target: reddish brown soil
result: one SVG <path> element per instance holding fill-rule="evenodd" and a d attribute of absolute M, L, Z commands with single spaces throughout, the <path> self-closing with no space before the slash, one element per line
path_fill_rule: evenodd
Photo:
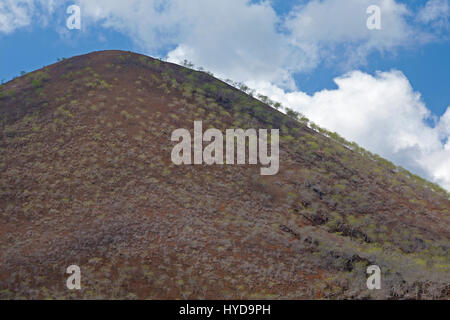
<path fill-rule="evenodd" d="M 446 192 L 361 149 L 352 150 L 267 106 L 209 75 L 128 52 L 105 51 L 72 58 L 8 82 L 0 88 L 0 298 L 7 299 L 100 299 L 241 299 L 382 298 L 445 299 L 450 297 L 449 241 L 450 201 Z M 174 166 L 170 157 L 174 143 L 170 141 L 172 130 L 179 128 L 192 129 L 194 120 L 203 120 L 204 128 L 281 128 L 280 172 L 274 176 L 260 176 L 259 166 L 242 165 L 210 166 Z M 377 263 L 382 269 L 382 291 L 368 291 L 366 285 L 366 266 Z M 80 265 L 82 275 L 82 291 L 71 291 L 66 288 L 66 268 L 72 264 Z"/>

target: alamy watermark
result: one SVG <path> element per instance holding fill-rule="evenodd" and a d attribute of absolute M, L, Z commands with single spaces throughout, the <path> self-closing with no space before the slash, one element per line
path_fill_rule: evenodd
<path fill-rule="evenodd" d="M 381 270 L 379 266 L 375 265 L 370 265 L 372 266 L 368 266 L 366 272 L 370 275 L 367 280 L 366 284 L 368 289 L 371 290 L 377 289 L 377 290 L 381 289 Z"/>
<path fill-rule="evenodd" d="M 75 265 L 70 265 L 66 270 L 66 274 L 71 274 L 68 278 L 66 282 L 66 285 L 69 290 L 81 290 L 81 270 L 79 266 Z"/>
<path fill-rule="evenodd" d="M 366 12 L 369 16 L 366 23 L 368 30 L 381 30 L 381 8 L 377 5 L 370 5 L 366 10 Z M 81 10 L 80 6 L 76 5 L 71 5 L 67 8 L 66 13 L 70 15 L 66 21 L 66 25 L 69 30 L 75 30 L 73 29 L 81 30 Z"/>
<path fill-rule="evenodd" d="M 370 30 L 381 30 L 381 9 L 379 6 L 375 5 L 371 5 L 367 8 L 366 13 L 370 15 L 367 20 L 367 28 Z"/>
<path fill-rule="evenodd" d="M 67 8 L 66 13 L 70 15 L 66 21 L 66 25 L 69 30 L 71 30 L 75 29 L 80 30 L 81 28 L 81 8 L 77 5 L 72 5 Z"/>
<path fill-rule="evenodd" d="M 208 129 L 203 134 L 203 128 L 202 121 L 194 121 L 194 136 L 192 140 L 190 131 L 186 129 L 178 129 L 173 132 L 171 138 L 172 142 L 177 142 L 181 140 L 173 149 L 171 155 L 172 162 L 177 165 L 197 165 L 204 164 L 211 165 L 216 164 L 220 165 L 227 164 L 246 164 L 246 142 L 248 137 L 248 164 L 255 165 L 259 163 L 263 166 L 260 170 L 261 175 L 274 175 L 278 173 L 279 169 L 279 129 L 270 129 L 270 136 L 267 129 L 261 129 L 258 131 L 254 129 L 243 130 L 243 129 L 226 129 L 225 139 L 226 151 L 224 160 L 224 137 L 221 131 L 217 129 Z M 203 142 L 211 142 L 206 146 L 203 150 Z M 270 139 L 270 157 L 268 154 L 268 147 Z M 237 153 L 235 162 L 235 157 L 236 141 L 237 143 Z M 193 162 L 192 159 L 192 148 L 193 150 Z"/>

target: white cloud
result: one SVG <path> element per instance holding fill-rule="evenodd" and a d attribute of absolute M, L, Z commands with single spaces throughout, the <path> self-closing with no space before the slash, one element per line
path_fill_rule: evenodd
<path fill-rule="evenodd" d="M 293 10 L 286 22 L 286 27 L 292 34 L 293 41 L 301 46 L 307 44 L 311 47 L 311 52 L 315 54 L 317 63 L 324 60 L 333 64 L 337 62 L 344 68 L 349 68 L 364 64 L 369 53 L 375 50 L 380 51 L 393 50 L 401 46 L 409 45 L 426 39 L 423 34 L 407 23 L 406 19 L 411 13 L 404 4 L 400 4 L 393 0 L 328 0 L 320 1 L 314 0 Z M 369 16 L 366 12 L 367 8 L 372 5 L 378 5 L 381 10 L 381 30 L 368 30 L 367 25 L 367 20 Z"/>
<path fill-rule="evenodd" d="M 54 12 L 56 5 L 55 0 L 2 0 L 0 3 L 0 33 L 10 34 L 17 29 L 31 25 L 34 19 L 43 26 L 47 25 L 49 21 L 49 16 Z"/>
<path fill-rule="evenodd" d="M 308 64 L 308 57 L 304 51 L 292 45 L 287 37 L 276 30 L 279 18 L 267 1 L 252 4 L 245 0 L 212 1 L 208 0 L 185 1 L 181 0 L 162 1 L 152 0 L 138 0 L 126 1 L 100 0 L 96 1 L 80 0 L 84 17 L 94 23 L 100 23 L 105 27 L 110 27 L 130 35 L 140 47 L 153 55 L 170 47 L 174 49 L 168 52 L 168 59 L 174 63 L 187 59 L 210 70 L 221 76 L 243 81 L 253 79 L 267 79 L 285 87 L 295 88 L 292 73 L 305 69 Z"/>
<path fill-rule="evenodd" d="M 443 18 L 448 18 L 450 14 L 450 8 L 448 0 L 431 0 L 426 3 L 424 8 L 419 12 L 418 17 L 419 20 L 426 23 L 437 20 Z"/>
<path fill-rule="evenodd" d="M 431 180 L 450 190 L 450 143 L 448 139 L 450 135 L 450 106 L 447 111 L 438 121 L 437 125 L 433 128 L 424 122 L 431 114 L 421 99 L 420 94 L 414 91 L 408 80 L 401 72 L 394 70 L 389 72 L 379 72 L 374 76 L 359 71 L 355 71 L 335 79 L 338 88 L 334 90 L 322 90 L 310 96 L 302 92 L 296 92 L 286 93 L 281 89 L 267 82 L 247 83 L 252 87 L 274 99 L 281 102 L 304 114 L 312 121 L 332 131 L 336 131 L 347 139 L 356 142 L 370 151 L 375 152 L 392 161 L 405 167 L 410 170 Z"/>
<path fill-rule="evenodd" d="M 426 4 L 419 12 L 417 16 L 417 20 L 422 23 L 431 24 L 434 28 L 439 29 L 448 30 L 450 27 L 449 19 L 450 17 L 450 5 L 448 0 L 429 0 Z"/>
<path fill-rule="evenodd" d="M 228 77 L 242 81 L 253 79 L 265 79 L 286 87 L 295 88 L 291 74 L 306 67 L 308 58 L 304 51 L 294 47 L 290 44 L 288 38 L 276 31 L 276 26 L 279 21 L 277 15 L 267 2 L 249 5 L 245 1 L 237 0 L 222 2 L 207 1 L 197 1 L 195 5 L 190 3 L 191 8 L 187 13 L 187 18 L 190 24 L 190 31 L 185 36 L 178 47 L 167 56 L 171 62 L 181 58 L 183 53 L 189 53 L 185 57 L 197 64 L 201 65 L 223 77 Z M 208 14 L 212 12 L 217 12 L 217 14 Z"/>
<path fill-rule="evenodd" d="M 16 1 L 8 0 L 0 2 L 0 32 L 5 33 L 11 33 L 16 29 L 30 24 L 31 20 L 32 1 L 28 0 Z"/>
<path fill-rule="evenodd" d="M 162 48 L 168 45 L 173 45 L 179 41 L 178 35 L 179 31 L 177 26 L 182 20 L 182 16 L 175 16 L 171 13 L 170 6 L 171 1 L 151 0 L 132 0 L 128 1 L 112 0 L 100 0 L 96 1 L 82 0 L 77 1 L 81 7 L 83 23 L 92 29 L 100 27 L 111 28 L 129 35 L 134 41 L 142 47 L 150 51 Z"/>

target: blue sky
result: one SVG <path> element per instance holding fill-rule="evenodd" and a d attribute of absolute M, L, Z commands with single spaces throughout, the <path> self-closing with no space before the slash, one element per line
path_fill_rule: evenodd
<path fill-rule="evenodd" d="M 69 57 L 98 50 L 113 49 L 120 49 L 142 52 L 142 48 L 129 37 L 119 32 L 103 28 L 99 31 L 81 35 L 75 38 L 74 42 L 64 39 L 51 23 L 43 28 L 38 23 L 10 34 L 0 34 L 0 80 L 6 81 L 20 74 L 21 71 L 30 71 L 55 62 L 58 57 Z M 407 76 L 415 90 L 421 93 L 429 108 L 433 113 L 439 116 L 443 114 L 450 103 L 450 42 L 429 43 L 421 47 L 401 49 L 393 54 L 382 54 L 375 52 L 369 57 L 367 65 L 361 66 L 360 70 L 370 73 L 381 70 L 399 69 Z M 301 90 L 310 94 L 320 90 L 336 88 L 333 78 L 341 74 L 342 70 L 333 66 L 321 64 L 311 72 L 296 74 L 295 78 L 297 85 Z M 273 8 L 280 16 L 287 15 L 295 7 L 306 3 L 309 1 L 283 0 L 277 0 L 272 3 Z M 65 13 L 65 7 L 60 7 L 60 11 L 53 14 L 62 28 L 65 24 L 65 20 L 69 15 Z M 424 5 L 425 1 L 405 1 L 410 8 L 416 10 Z M 170 50 L 166 49 L 156 54 L 162 56 Z M 99 34 L 106 39 L 99 42 Z M 81 34 L 81 31 L 74 30 L 71 32 Z"/>
<path fill-rule="evenodd" d="M 197 0 L 188 2 L 180 0 L 132 0 L 128 1 L 108 0 L 91 1 L 0 0 L 0 80 L 7 81 L 24 71 L 28 72 L 56 62 L 57 58 L 73 56 L 99 50 L 112 49 L 128 50 L 165 58 L 174 63 L 186 59 L 211 71 L 221 77 L 245 82 L 257 90 L 303 113 L 318 124 L 335 131 L 371 150 L 445 187 L 450 189 L 450 144 L 446 145 L 450 128 L 450 112 L 446 113 L 450 104 L 450 47 L 449 0 L 407 1 L 383 0 L 327 0 L 315 1 L 295 0 L 251 1 L 241 0 L 215 1 Z M 367 30 L 365 9 L 373 3 L 381 8 L 381 30 Z M 81 30 L 70 30 L 66 28 L 67 7 L 73 3 L 81 7 Z"/>
<path fill-rule="evenodd" d="M 446 110 L 450 102 L 450 43 L 435 43 L 426 45 L 422 48 L 416 48 L 408 50 L 402 49 L 394 55 L 385 55 L 375 52 L 368 57 L 369 63 L 359 68 L 361 70 L 372 74 L 378 70 L 384 70 L 397 69 L 402 71 L 410 81 L 413 88 L 422 94 L 423 99 L 431 111 L 435 114 L 441 116 Z M 337 88 L 332 79 L 340 74 L 339 70 L 328 66 L 320 66 L 313 72 L 303 75 L 297 75 L 296 79 L 300 88 L 309 94 L 311 94 L 324 88 L 330 89 Z"/>

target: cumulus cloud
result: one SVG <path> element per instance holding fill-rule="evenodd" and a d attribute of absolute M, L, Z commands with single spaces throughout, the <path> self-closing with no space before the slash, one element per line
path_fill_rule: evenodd
<path fill-rule="evenodd" d="M 351 68 L 365 63 L 369 53 L 375 50 L 379 51 L 394 50 L 399 47 L 409 45 L 421 41 L 425 41 L 426 37 L 407 22 L 407 18 L 412 14 L 405 5 L 392 0 L 348 0 L 344 1 L 338 0 L 314 0 L 293 10 L 286 22 L 287 29 L 291 32 L 293 41 L 300 46 L 308 44 L 310 48 L 310 52 L 315 55 L 315 60 L 318 64 L 322 60 L 333 63 L 339 62 L 344 67 Z M 369 15 L 365 13 L 370 5 L 375 5 L 380 8 L 381 30 L 369 30 L 366 25 Z"/>
<path fill-rule="evenodd" d="M 254 82 L 249 84 L 261 92 L 276 100 L 280 101 L 305 115 L 314 122 L 332 131 L 336 131 L 350 141 L 354 141 L 371 151 L 375 152 L 396 163 L 439 184 L 450 191 L 450 143 L 448 139 L 450 135 L 450 106 L 442 117 L 436 120 L 436 125 L 432 128 L 425 122 L 431 115 L 421 98 L 420 94 L 414 91 L 406 77 L 399 71 L 393 70 L 389 72 L 379 72 L 374 75 L 367 74 L 359 71 L 353 71 L 334 80 L 338 88 L 334 90 L 322 90 L 310 96 L 302 92 L 293 92 L 287 93 L 282 89 L 267 82 Z"/>
<path fill-rule="evenodd" d="M 303 50 L 293 46 L 288 37 L 277 31 L 278 17 L 268 2 L 251 3 L 245 0 L 212 1 L 208 0 L 185 1 L 181 0 L 162 1 L 154 0 L 132 0 L 128 2 L 108 0 L 91 1 L 87 0 L 80 0 L 84 17 L 95 23 L 100 23 L 105 27 L 110 27 L 130 35 L 140 47 L 152 54 L 169 51 L 167 55 L 169 62 L 180 62 L 187 59 L 210 70 L 221 76 L 243 81 L 253 79 L 267 79 L 288 88 L 295 88 L 292 74 L 307 67 L 308 63 L 308 56 Z"/>
<path fill-rule="evenodd" d="M 307 67 L 309 63 L 309 57 L 305 51 L 295 47 L 290 44 L 288 37 L 277 32 L 276 27 L 279 20 L 271 6 L 267 2 L 249 5 L 244 1 L 235 0 L 220 3 L 208 1 L 199 2 L 198 6 L 203 8 L 203 13 L 193 7 L 189 14 L 192 27 L 189 33 L 177 48 L 168 54 L 169 61 L 174 61 L 186 58 L 215 72 L 220 76 L 227 77 L 242 81 L 247 81 L 253 79 L 265 79 L 288 88 L 295 89 L 295 83 L 290 75 Z M 218 9 L 219 15 L 208 15 L 207 12 L 213 12 Z"/>

